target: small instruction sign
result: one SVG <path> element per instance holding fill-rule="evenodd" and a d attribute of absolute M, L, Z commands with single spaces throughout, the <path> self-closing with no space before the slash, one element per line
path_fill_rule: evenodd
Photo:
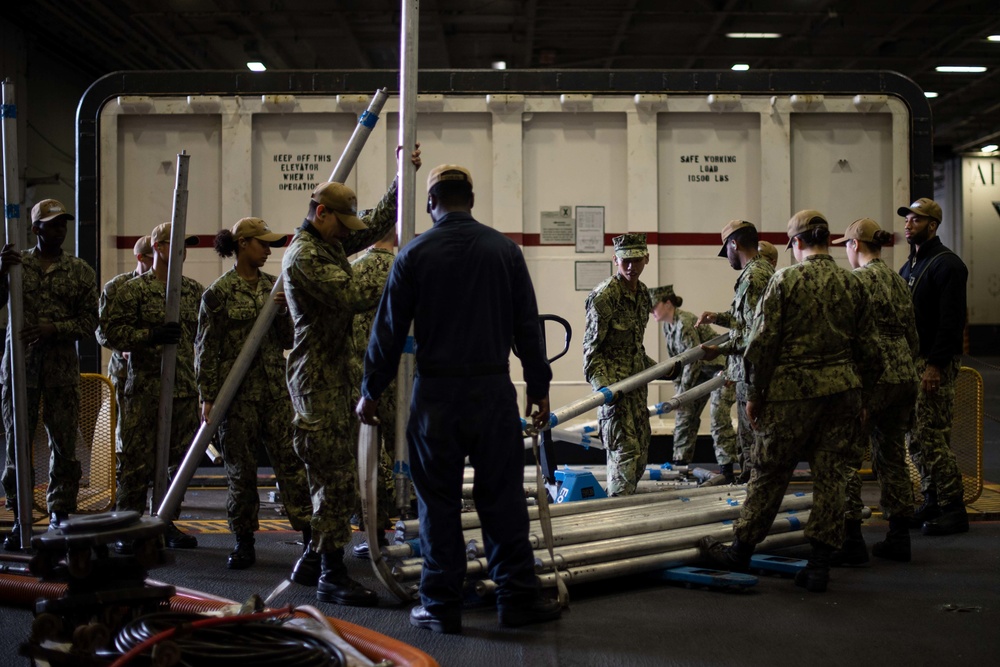
<path fill-rule="evenodd" d="M 540 245 L 571 245 L 575 243 L 575 228 L 570 206 L 561 206 L 559 211 L 542 211 L 540 221 Z"/>
<path fill-rule="evenodd" d="M 311 191 L 319 184 L 326 181 L 332 169 L 332 156 L 328 154 L 312 154 L 308 153 L 298 154 L 279 153 L 272 156 L 272 163 L 276 167 L 277 187 L 278 191 Z"/>
<path fill-rule="evenodd" d="M 575 252 L 580 253 L 604 253 L 604 238 L 605 210 L 603 206 L 576 206 L 576 245 Z"/>

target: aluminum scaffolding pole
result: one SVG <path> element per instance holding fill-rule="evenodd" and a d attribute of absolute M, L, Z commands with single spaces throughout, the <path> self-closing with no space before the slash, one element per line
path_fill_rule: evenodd
<path fill-rule="evenodd" d="M 185 491 L 195 473 L 200 461 L 230 406 L 275 318 L 278 308 L 273 299 L 283 289 L 283 281 L 280 273 L 271 292 L 271 298 L 265 301 L 260 313 L 231 369 L 217 394 L 208 422 L 202 423 L 170 485 L 158 511 L 158 515 L 172 517 L 179 507 Z M 351 171 L 366 141 L 377 122 L 388 95 L 384 88 L 376 91 L 366 111 L 362 113 L 351 137 L 330 177 L 331 182 L 343 182 Z"/>
<path fill-rule="evenodd" d="M 600 389 L 551 413 L 549 425 L 545 428 L 552 428 L 599 406 L 612 403 L 616 395 L 629 392 L 669 373 L 679 364 L 687 364 L 701 359 L 704 355 L 704 350 L 700 346 L 691 348 L 680 354 L 616 383 Z M 726 333 L 707 341 L 704 345 L 718 345 L 728 340 L 730 334 Z"/>
<path fill-rule="evenodd" d="M 20 337 L 24 325 L 23 300 L 23 267 L 18 263 L 8 268 L 8 322 L 7 337 L 10 343 L 11 382 L 14 423 L 15 458 L 19 536 L 22 549 L 28 549 L 31 540 L 32 486 L 33 475 L 28 428 L 25 357 L 24 344 Z M 2 106 L 0 110 L 3 143 L 5 223 L 6 242 L 21 251 L 25 250 L 27 235 L 21 216 L 22 199 L 19 175 L 17 145 L 17 110 L 14 85 L 8 77 L 2 85 Z"/>
<path fill-rule="evenodd" d="M 402 0 L 400 55 L 400 116 L 398 150 L 404 151 L 404 157 L 398 160 L 397 202 L 398 224 L 397 238 L 400 250 L 415 237 L 415 216 L 416 168 L 407 157 L 409 152 L 416 143 L 416 108 L 418 61 L 419 19 L 419 0 Z M 411 491 L 411 484 L 406 433 L 415 366 L 412 324 L 400 361 L 397 375 L 396 400 L 397 407 L 394 460 L 395 502 L 401 516 L 408 516 Z"/>
<path fill-rule="evenodd" d="M 176 172 L 171 224 L 171 230 L 166 289 L 165 322 L 179 322 L 183 267 L 186 251 L 186 221 L 188 197 L 188 176 L 190 156 L 183 150 L 177 156 Z M 172 420 L 173 397 L 176 377 L 177 344 L 168 343 L 161 346 L 161 389 L 157 424 L 158 428 L 155 454 L 154 483 L 151 514 L 157 509 L 168 488 L 168 473 Z M 171 515 L 166 517 L 167 522 L 173 519 Z"/>

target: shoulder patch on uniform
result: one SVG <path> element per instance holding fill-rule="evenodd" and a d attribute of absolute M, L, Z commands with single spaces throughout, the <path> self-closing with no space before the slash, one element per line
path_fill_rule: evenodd
<path fill-rule="evenodd" d="M 203 301 L 208 308 L 213 311 L 217 311 L 222 307 L 222 303 L 215 291 L 211 289 L 207 289 L 202 296 Z"/>

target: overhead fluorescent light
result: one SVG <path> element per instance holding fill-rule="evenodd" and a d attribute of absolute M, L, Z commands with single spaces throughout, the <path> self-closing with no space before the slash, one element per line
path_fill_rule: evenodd
<path fill-rule="evenodd" d="M 937 72 L 946 73 L 982 73 L 988 69 L 983 66 L 939 66 L 935 68 Z"/>
<path fill-rule="evenodd" d="M 256 61 L 251 61 L 246 63 L 248 69 L 254 72 L 261 72 L 266 71 L 266 66 L 262 62 Z"/>
<path fill-rule="evenodd" d="M 769 32 L 731 32 L 726 34 L 726 38 L 743 39 L 776 39 L 781 37 L 781 33 Z"/>
<path fill-rule="evenodd" d="M 733 65 L 731 69 L 734 71 L 748 71 L 750 68 L 749 64 L 742 64 L 738 63 Z"/>
<path fill-rule="evenodd" d="M 992 153 L 997 152 L 1000 147 L 996 144 L 990 144 L 982 147 L 980 152 L 987 153 Z"/>
<path fill-rule="evenodd" d="M 940 95 L 936 92 L 930 91 L 925 91 L 924 94 L 925 98 L 931 99 L 936 98 Z"/>
<path fill-rule="evenodd" d="M 1000 42 L 1000 34 L 996 35 L 991 35 L 987 37 L 988 42 L 989 41 L 996 42 Z"/>
<path fill-rule="evenodd" d="M 492 69 L 499 70 L 504 70 L 508 67 L 506 61 L 502 60 L 492 61 L 491 65 Z"/>

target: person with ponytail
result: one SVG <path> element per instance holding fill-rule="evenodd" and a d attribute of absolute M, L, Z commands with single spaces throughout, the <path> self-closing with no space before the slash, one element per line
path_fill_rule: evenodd
<path fill-rule="evenodd" d="M 235 257 L 235 266 L 210 285 L 202 296 L 196 341 L 196 376 L 202 403 L 201 417 L 203 421 L 220 420 L 218 433 L 228 480 L 227 515 L 230 529 L 236 536 L 236 544 L 226 563 L 229 569 L 246 569 L 255 563 L 254 534 L 258 529 L 259 496 L 257 486 L 257 448 L 263 442 L 271 462 L 289 522 L 295 530 L 303 531 L 303 544 L 309 544 L 312 506 L 303 464 L 294 451 L 292 443 L 292 405 L 285 381 L 285 361 L 283 350 L 292 346 L 292 324 L 282 291 L 273 296 L 280 309 L 226 414 L 212 414 L 213 403 L 271 293 L 276 277 L 261 270 L 274 248 L 284 246 L 287 236 L 272 232 L 262 219 L 248 217 L 240 220 L 230 229 L 223 229 L 215 236 L 214 249 L 223 258 Z"/>

